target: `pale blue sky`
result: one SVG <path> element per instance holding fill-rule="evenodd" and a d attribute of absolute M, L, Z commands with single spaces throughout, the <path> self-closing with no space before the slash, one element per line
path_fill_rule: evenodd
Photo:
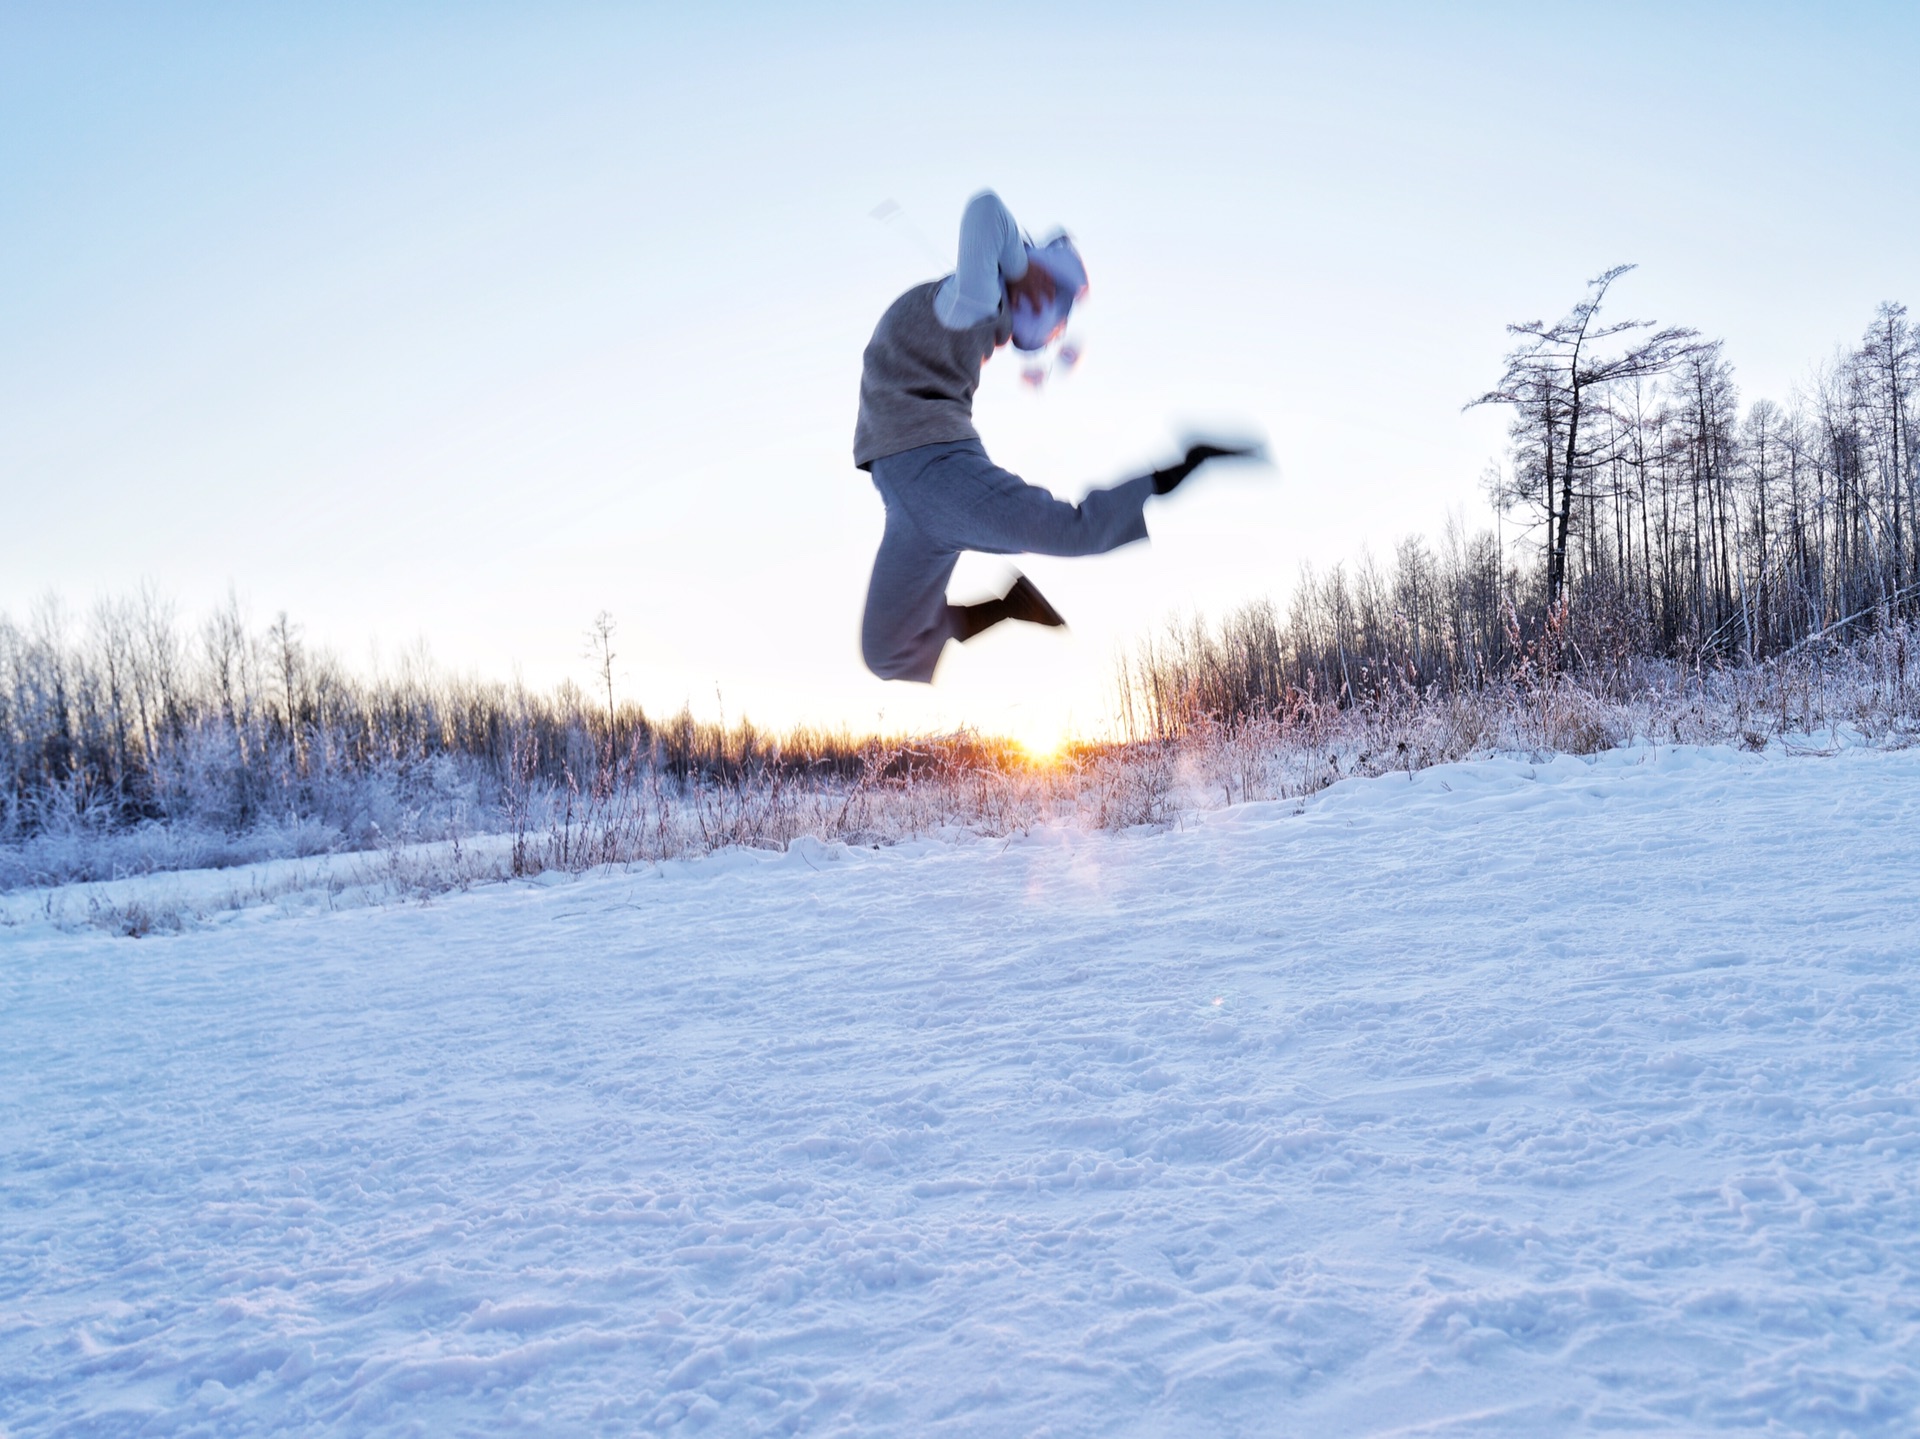
<path fill-rule="evenodd" d="M 603 606 L 621 620 L 623 690 L 653 707 L 726 708 L 758 719 L 1093 728 L 1116 647 L 1176 611 L 1287 592 L 1303 559 L 1324 565 L 1438 526 L 1451 508 L 1483 521 L 1478 475 L 1501 446 L 1501 417 L 1459 408 L 1497 376 L 1506 321 L 1557 315 L 1610 263 L 1642 265 L 1617 291 L 1624 309 L 1725 336 L 1745 393 L 1781 395 L 1891 297 L 1916 303 L 1919 10 L 1912 6 L 961 7 L 366 6 L 0 6 L 0 607 L 17 614 L 50 587 L 77 607 L 151 577 L 195 612 L 233 585 L 261 618 L 282 607 L 351 660 L 425 641 L 446 663 L 543 682 L 585 674 L 580 631 Z M 881 507 L 848 456 L 861 346 L 895 293 L 934 272 L 907 225 L 948 255 L 966 196 L 994 185 L 1028 229 L 1071 228 L 1092 272 L 1083 370 L 1034 396 L 1003 356 L 988 367 L 977 416 L 995 458 L 1066 495 L 1164 459 L 1181 424 L 1212 416 L 1265 429 L 1280 473 L 1209 478 L 1152 516 L 1155 544 L 1097 560 L 1026 566 L 1075 624 L 1069 636 L 1008 629 L 953 657 L 934 691 L 880 685 L 859 667 L 857 619 Z M 906 225 L 869 218 L 884 199 L 904 206 Z M 1004 571 L 981 563 L 961 581 L 985 587 Z"/>

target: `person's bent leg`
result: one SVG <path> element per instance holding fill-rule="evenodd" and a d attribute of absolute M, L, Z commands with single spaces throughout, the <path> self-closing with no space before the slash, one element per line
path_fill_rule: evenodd
<path fill-rule="evenodd" d="M 881 485 L 883 497 L 887 497 L 886 527 L 871 575 L 862 626 L 862 655 L 869 669 L 881 679 L 931 682 L 942 648 L 956 634 L 953 615 L 944 594 L 957 560 L 957 551 L 941 546 L 921 531 Z"/>

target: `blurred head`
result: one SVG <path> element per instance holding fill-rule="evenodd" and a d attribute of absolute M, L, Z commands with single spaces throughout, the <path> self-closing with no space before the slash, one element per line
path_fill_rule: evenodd
<path fill-rule="evenodd" d="M 1065 327 L 1073 305 L 1088 289 L 1087 274 L 1082 260 L 1069 237 L 1062 231 L 1042 245 L 1028 243 L 1026 247 L 1029 263 L 1041 265 L 1054 279 L 1056 287 L 1052 302 L 1041 310 L 1035 310 L 1023 301 L 1016 302 L 1012 318 L 1012 342 L 1019 351 L 1035 352 L 1044 349 Z"/>

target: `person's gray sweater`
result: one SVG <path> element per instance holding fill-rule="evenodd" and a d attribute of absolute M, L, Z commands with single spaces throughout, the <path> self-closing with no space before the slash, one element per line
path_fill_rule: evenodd
<path fill-rule="evenodd" d="M 965 329 L 949 329 L 935 311 L 935 297 L 943 282 L 935 280 L 906 291 L 883 315 L 864 353 L 854 451 L 855 465 L 868 470 L 876 459 L 929 444 L 979 438 L 970 416 L 983 362 L 1010 336 L 1010 324 L 1004 303 L 993 315 Z"/>
<path fill-rule="evenodd" d="M 933 443 L 979 439 L 971 420 L 971 405 L 983 360 L 1012 335 L 1004 282 L 1023 278 L 1029 264 L 1023 236 L 1008 209 L 989 189 L 972 196 L 961 218 L 956 271 L 942 280 L 918 286 L 902 295 L 884 314 L 865 352 L 854 448 L 856 465 L 867 470 L 878 458 Z"/>

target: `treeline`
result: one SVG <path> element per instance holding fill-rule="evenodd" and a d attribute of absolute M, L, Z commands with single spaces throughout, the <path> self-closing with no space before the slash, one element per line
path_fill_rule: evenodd
<path fill-rule="evenodd" d="M 1385 568 L 1371 561 L 1302 576 L 1284 612 L 1262 600 L 1212 626 L 1195 622 L 1148 643 L 1120 666 L 1121 718 L 1133 734 L 1175 733 L 1196 717 L 1271 714 L 1306 703 L 1354 704 L 1397 690 L 1456 690 L 1543 669 L 1573 670 L 1612 685 L 1641 660 L 1720 665 L 1761 662 L 1817 637 L 1842 643 L 1898 626 L 1920 613 L 1920 466 L 1915 457 L 1920 346 L 1904 305 L 1882 303 L 1856 346 L 1844 347 L 1783 402 L 1764 397 L 1743 405 L 1723 344 L 1686 329 L 1608 318 L 1602 310 L 1624 267 L 1602 274 L 1565 318 L 1509 326 L 1517 341 L 1497 386 L 1471 403 L 1504 405 L 1512 414 L 1509 461 L 1490 477 L 1490 498 L 1512 529 L 1404 541 Z"/>
<path fill-rule="evenodd" d="M 726 726 L 696 720 L 688 710 L 657 720 L 632 703 L 597 703 L 571 683 L 549 692 L 448 674 L 417 658 L 403 658 L 387 675 L 360 675 L 308 644 L 284 613 L 265 626 L 250 626 L 232 598 L 195 628 L 182 625 L 172 605 L 151 592 L 103 602 L 79 622 L 49 600 L 24 625 L 0 615 L 0 843 L 73 827 L 111 830 L 153 821 L 236 834 L 267 826 L 303 830 L 302 848 L 357 845 L 398 830 L 416 838 L 486 827 L 524 807 L 532 791 L 602 792 L 650 775 L 685 785 L 737 784 L 771 776 L 843 780 L 892 777 L 930 768 L 1005 764 L 1009 755 L 990 743 L 962 735 L 934 745 L 804 728 L 773 734 L 742 721 Z"/>

